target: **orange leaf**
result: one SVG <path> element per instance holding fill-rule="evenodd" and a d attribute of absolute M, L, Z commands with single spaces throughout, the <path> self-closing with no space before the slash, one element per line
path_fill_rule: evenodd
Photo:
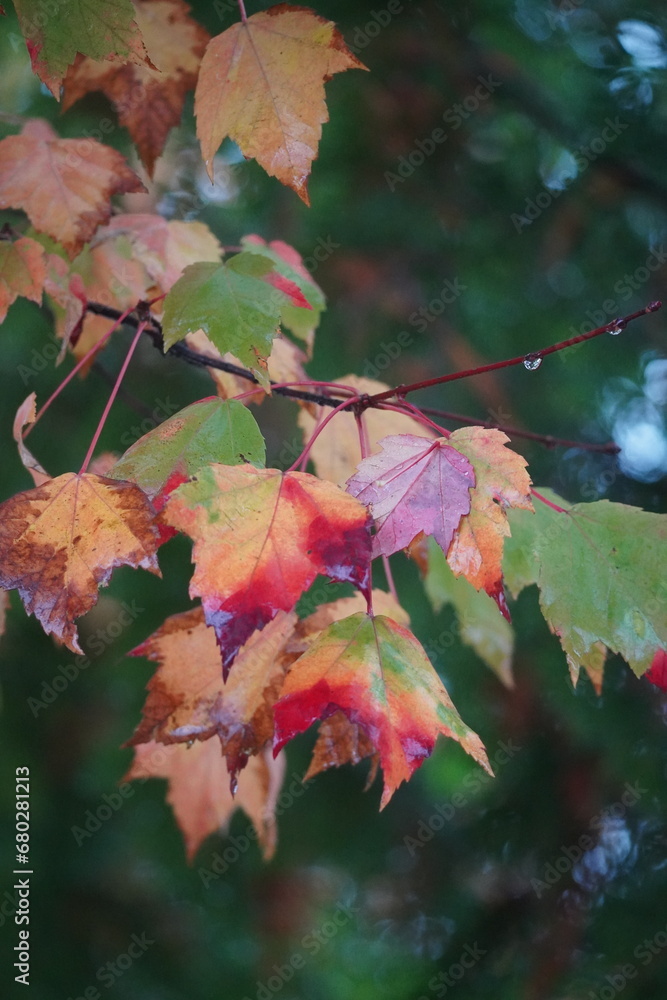
<path fill-rule="evenodd" d="M 41 304 L 44 284 L 46 276 L 46 263 L 42 246 L 32 239 L 25 237 L 12 242 L 8 240 L 0 240 L 0 324 L 6 317 L 8 308 L 19 296 L 28 297 L 31 301 Z"/>
<path fill-rule="evenodd" d="M 196 740 L 204 741 L 217 734 L 232 778 L 231 787 L 235 790 L 237 772 L 246 766 L 249 756 L 256 754 L 273 738 L 273 707 L 283 682 L 284 670 L 279 661 L 281 651 L 294 629 L 296 615 L 281 613 L 259 633 L 255 633 L 239 653 L 234 671 L 224 686 L 220 674 L 220 655 L 214 631 L 206 625 L 202 608 L 171 616 L 148 640 L 132 651 L 132 655 L 145 657 L 160 664 L 147 686 L 149 693 L 143 709 L 143 717 L 128 745 L 135 745 L 155 740 L 166 744 Z"/>
<path fill-rule="evenodd" d="M 17 588 L 28 613 L 36 615 L 47 634 L 53 633 L 74 652 L 82 655 L 74 620 L 87 612 L 97 602 L 98 586 L 107 584 L 114 567 L 121 565 L 140 566 L 160 576 L 155 555 L 158 533 L 153 521 L 154 512 L 146 496 L 135 484 L 86 474 L 66 473 L 34 489 L 20 493 L 0 505 L 0 586 L 9 589 Z"/>
<path fill-rule="evenodd" d="M 91 91 L 100 90 L 107 95 L 117 110 L 121 124 L 127 127 L 151 178 L 156 160 L 161 154 L 169 131 L 180 122 L 186 93 L 195 87 L 200 62 L 210 36 L 189 14 L 190 7 L 180 0 L 135 0 L 136 23 L 155 70 L 144 63 L 133 64 L 117 58 L 100 62 L 80 56 L 68 72 L 64 82 L 63 111 Z"/>
<path fill-rule="evenodd" d="M 411 632 L 389 618 L 358 613 L 329 626 L 291 668 L 274 711 L 276 731 L 274 746 L 276 751 L 318 719 L 325 719 L 339 709 L 355 724 L 361 726 L 379 754 L 384 780 L 381 809 L 387 804 L 397 787 L 413 773 L 433 751 L 438 735 L 442 734 L 457 740 L 474 759 L 490 772 L 487 756 L 479 737 L 463 723 L 421 645 Z"/>
<path fill-rule="evenodd" d="M 256 629 L 261 629 L 281 610 L 290 611 L 319 573 L 340 581 L 350 581 L 363 590 L 367 589 L 371 546 L 366 509 L 337 487 L 304 473 L 285 473 L 271 469 L 213 464 L 200 470 L 195 477 L 172 493 L 163 516 L 167 523 L 190 535 L 194 539 L 193 560 L 197 566 L 190 585 L 190 596 L 201 596 L 207 623 L 214 627 L 220 644 L 226 674 L 238 650 Z"/>
<path fill-rule="evenodd" d="M 35 119 L 28 122 L 20 135 L 8 136 L 0 142 L 0 208 L 20 208 L 26 212 L 36 230 L 46 233 L 63 245 L 71 259 L 77 254 L 99 226 L 109 219 L 111 212 L 110 199 L 114 194 L 146 190 L 118 151 L 89 139 L 60 139 L 46 121 Z"/>
<path fill-rule="evenodd" d="M 226 135 L 238 144 L 246 158 L 255 158 L 268 173 L 294 189 L 308 205 L 307 181 L 320 139 L 322 125 L 328 118 L 323 84 L 335 74 L 353 68 L 366 68 L 347 48 L 336 26 L 305 7 L 280 4 L 238 23 L 211 40 L 203 57 L 195 98 L 197 132 L 208 174 L 213 180 L 213 157 Z"/>
<path fill-rule="evenodd" d="M 498 604 L 502 613 L 510 620 L 503 588 L 502 563 L 504 540 L 511 532 L 505 510 L 509 507 L 533 510 L 530 494 L 530 482 L 524 457 L 504 446 L 510 439 L 500 430 L 477 427 L 466 427 L 452 432 L 448 442 L 469 459 L 475 472 L 476 484 L 470 491 L 471 511 L 462 518 L 457 532 L 446 554 L 448 563 L 456 575 L 463 575 L 478 590 L 483 588 Z"/>
<path fill-rule="evenodd" d="M 134 748 L 134 761 L 123 780 L 145 780 L 150 777 L 168 778 L 169 784 L 167 800 L 173 808 L 176 820 L 185 840 L 187 859 L 191 863 L 200 845 L 207 836 L 215 831 L 226 832 L 235 809 L 242 808 L 250 818 L 265 859 L 270 859 L 275 851 L 277 836 L 275 809 L 285 770 L 285 763 L 282 757 L 272 761 L 269 751 L 252 759 L 240 776 L 237 794 L 234 798 L 229 789 L 228 776 L 218 740 L 211 739 L 189 746 L 181 744 L 166 746 L 152 742 L 140 744 Z"/>

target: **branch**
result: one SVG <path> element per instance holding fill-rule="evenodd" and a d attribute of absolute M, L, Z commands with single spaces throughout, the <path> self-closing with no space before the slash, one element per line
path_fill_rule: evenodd
<path fill-rule="evenodd" d="M 429 407 L 420 407 L 420 412 L 464 424 L 497 429 L 512 437 L 517 436 L 538 442 L 551 449 L 559 446 L 564 447 L 573 447 L 585 450 L 607 454 L 618 454 L 622 450 L 614 442 L 596 443 L 568 440 L 549 435 L 541 434 L 500 424 L 493 420 L 484 420 Z"/>
<path fill-rule="evenodd" d="M 576 336 L 535 352 L 471 369 L 460 371 L 407 385 L 400 385 L 394 388 L 364 398 L 364 405 L 369 406 L 393 396 L 402 397 L 410 392 L 429 387 L 520 364 L 531 370 L 538 368 L 544 357 L 611 331 L 619 334 L 631 321 L 658 310 L 662 307 L 661 301 L 654 301 L 644 308 L 624 317 L 619 317 L 602 326 L 583 334 Z"/>

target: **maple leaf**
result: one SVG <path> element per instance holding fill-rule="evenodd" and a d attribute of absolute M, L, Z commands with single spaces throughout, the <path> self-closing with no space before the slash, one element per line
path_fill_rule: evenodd
<path fill-rule="evenodd" d="M 265 360 L 271 349 L 271 343 L 276 334 L 282 310 L 287 304 L 310 308 L 297 285 L 277 273 L 270 259 L 254 253 L 241 252 L 223 264 L 201 263 L 188 266 L 166 297 L 163 322 L 163 331 L 165 350 L 189 333 L 202 329 L 222 354 L 228 351 L 238 357 L 245 366 L 251 368 L 261 383 L 268 384 Z"/>
<path fill-rule="evenodd" d="M 61 244 L 71 258 L 75 257 L 99 226 L 109 219 L 111 211 L 110 199 L 114 194 L 146 190 L 118 151 L 89 139 L 60 139 L 47 122 L 35 118 L 25 125 L 20 135 L 8 136 L 0 142 L 0 208 L 19 208 L 25 211 L 36 230 L 46 233 Z"/>
<path fill-rule="evenodd" d="M 123 56 L 128 60 L 141 64 L 148 59 L 135 19 L 135 10 L 130 0 L 115 0 L 103 3 L 87 0 L 58 0 L 56 12 L 45 14 L 41 0 L 15 0 L 14 4 L 21 29 L 30 54 L 33 70 L 58 100 L 60 96 L 60 86 L 68 67 L 80 53 L 100 61 L 110 56 Z"/>
<path fill-rule="evenodd" d="M 307 343 L 310 352 L 316 327 L 319 323 L 321 313 L 326 307 L 325 295 L 307 270 L 300 255 L 293 247 L 281 240 L 275 240 L 268 243 L 257 235 L 248 235 L 241 240 L 244 250 L 260 254 L 272 260 L 277 271 L 299 287 L 310 308 L 306 309 L 297 305 L 287 304 L 282 311 L 282 322 L 296 336 Z"/>
<path fill-rule="evenodd" d="M 154 512 L 147 498 L 135 484 L 84 474 L 66 473 L 36 488 L 18 494 L 0 505 L 0 585 L 6 589 L 18 589 L 27 612 L 36 616 L 47 634 L 53 633 L 74 652 L 82 654 L 74 622 L 97 602 L 98 587 L 107 583 L 114 567 L 121 565 L 140 566 L 160 576 L 155 555 L 158 533 L 153 521 Z"/>
<path fill-rule="evenodd" d="M 46 277 L 46 264 L 43 247 L 35 241 L 26 236 L 13 242 L 6 239 L 0 240 L 0 323 L 4 322 L 9 306 L 20 296 L 25 297 L 41 305 L 44 284 Z"/>
<path fill-rule="evenodd" d="M 354 414 L 343 411 L 337 414 L 334 420 L 330 421 L 314 442 L 309 454 L 318 476 L 344 487 L 346 482 L 355 471 L 360 458 L 359 432 Z M 376 453 L 380 448 L 379 441 L 384 437 L 402 433 L 425 434 L 424 426 L 409 416 L 390 410 L 368 409 L 363 413 L 362 420 L 370 454 Z M 366 393 L 371 395 L 384 391 L 390 387 L 383 383 L 354 375 L 346 375 L 337 381 L 350 387 L 360 394 Z M 304 441 L 308 442 L 317 425 L 329 410 L 317 406 L 314 413 L 303 409 L 299 412 L 298 423 L 304 432 Z"/>
<path fill-rule="evenodd" d="M 281 696 L 274 709 L 275 722 L 274 753 L 317 720 L 327 718 L 337 710 L 343 711 L 350 721 L 363 728 L 379 755 L 384 777 L 381 809 L 387 804 L 397 787 L 413 773 L 433 751 L 438 735 L 443 734 L 459 741 L 465 750 L 492 774 L 482 742 L 462 721 L 420 644 L 411 632 L 389 618 L 357 613 L 328 627 L 294 664 L 287 675 Z"/>
<path fill-rule="evenodd" d="M 246 158 L 255 158 L 268 173 L 294 189 L 308 205 L 307 181 L 320 139 L 322 124 L 328 120 L 323 84 L 335 74 L 352 68 L 367 69 L 348 49 L 335 25 L 307 8 L 280 4 L 234 25 L 210 41 L 202 62 L 195 97 L 197 132 L 208 174 L 213 180 L 213 157 L 226 135 L 237 143 Z"/>
<path fill-rule="evenodd" d="M 433 536 L 446 553 L 463 515 L 470 511 L 470 490 L 475 484 L 474 471 L 467 458 L 449 444 L 445 438 L 431 439 L 409 434 L 388 436 L 380 441 L 382 452 L 362 460 L 347 485 L 347 491 L 371 508 L 376 528 L 373 543 L 373 555 L 389 555 L 408 546 L 420 532 Z"/>
<path fill-rule="evenodd" d="M 466 456 L 474 470 L 476 483 L 470 493 L 471 511 L 463 516 L 449 549 L 445 549 L 448 563 L 456 575 L 462 575 L 478 590 L 483 589 L 495 600 L 504 616 L 510 618 L 503 587 L 502 566 L 503 543 L 510 530 L 505 509 L 511 507 L 532 511 L 533 507 L 530 497 L 530 479 L 526 471 L 527 462 L 522 456 L 504 446 L 510 439 L 500 430 L 477 427 L 466 427 L 453 432 L 448 440 L 450 445 Z"/>
<path fill-rule="evenodd" d="M 126 236 L 145 270 L 162 292 L 169 292 L 187 266 L 200 262 L 220 262 L 222 249 L 218 240 L 205 223 L 197 221 L 168 220 L 160 216 L 147 213 L 120 213 L 112 218 L 107 226 L 97 232 L 96 243 L 122 235 Z"/>
<path fill-rule="evenodd" d="M 358 764 L 361 760 L 372 757 L 371 766 L 365 787 L 366 791 L 374 782 L 381 759 L 371 740 L 362 727 L 350 721 L 342 711 L 338 711 L 320 723 L 318 734 L 311 761 L 303 780 L 307 781 L 326 770 L 346 764 Z"/>
<path fill-rule="evenodd" d="M 456 577 L 449 566 L 448 561 L 433 538 L 426 540 L 426 564 L 424 578 L 425 591 L 436 613 L 446 604 L 451 604 L 456 612 L 460 639 L 473 649 L 506 686 L 513 687 L 512 662 L 514 647 L 514 634 L 511 626 L 505 618 L 500 616 L 491 598 L 483 591 L 478 591 L 463 577 Z"/>
<path fill-rule="evenodd" d="M 207 739 L 217 734 L 231 777 L 231 790 L 235 791 L 237 772 L 246 766 L 249 757 L 258 753 L 273 737 L 273 705 L 278 697 L 285 674 L 279 657 L 294 628 L 297 615 L 282 612 L 260 632 L 254 634 L 238 654 L 235 669 L 224 686 L 220 674 L 220 655 L 213 630 L 206 625 L 202 608 L 195 609 L 169 617 L 151 637 L 132 651 L 131 655 L 145 657 L 160 664 L 147 686 L 149 694 L 143 709 L 141 722 L 127 746 L 154 740 L 165 744 Z"/>
<path fill-rule="evenodd" d="M 107 230 L 99 230 L 95 237 L 95 244 L 84 248 L 71 264 L 69 283 L 70 290 L 87 302 L 113 303 L 114 308 L 124 310 L 155 293 L 156 289 L 142 261 L 134 257 L 131 243 L 124 234 L 119 234 L 112 239 L 105 238 L 97 244 L 98 234 Z M 76 339 L 71 348 L 75 357 L 81 358 L 106 335 L 112 322 L 107 318 L 86 312 L 80 325 L 76 331 Z M 67 330 L 66 318 L 57 320 L 57 330 L 66 344 Z M 86 370 L 93 364 L 94 358 L 90 358 Z"/>
<path fill-rule="evenodd" d="M 180 0 L 135 0 L 135 14 L 137 27 L 154 68 L 146 64 L 126 62 L 117 57 L 101 63 L 80 56 L 65 77 L 63 92 L 63 111 L 91 91 L 102 90 L 115 106 L 121 124 L 127 128 L 150 177 L 152 177 L 155 161 L 161 155 L 169 131 L 180 122 L 185 96 L 196 84 L 200 61 L 210 37 L 203 27 L 189 16 L 190 7 Z"/>
<path fill-rule="evenodd" d="M 187 406 L 136 441 L 111 469 L 111 477 L 136 482 L 153 501 L 156 510 L 161 510 L 169 493 L 204 466 L 216 461 L 228 466 L 246 462 L 263 467 L 265 460 L 265 443 L 254 417 L 240 402 L 222 400 L 216 397 L 208 397 Z"/>
<path fill-rule="evenodd" d="M 537 500 L 534 514 L 517 510 L 509 511 L 512 536 L 506 540 L 503 567 L 509 589 L 515 597 L 527 585 L 536 582 L 540 590 L 540 605 L 546 621 L 559 638 L 571 669 L 585 664 L 598 642 L 624 657 L 638 676 L 649 668 L 657 650 L 667 646 L 667 588 L 663 571 L 667 560 L 667 517 L 608 500 L 572 505 L 544 487 L 538 491 L 548 503 Z"/>
<path fill-rule="evenodd" d="M 162 517 L 166 523 L 186 533 L 194 540 L 193 557 L 196 567 L 190 586 L 190 596 L 201 596 L 207 623 L 214 627 L 221 647 L 225 677 L 238 651 L 255 629 L 261 629 L 281 610 L 290 611 L 319 573 L 341 582 L 350 581 L 363 590 L 367 590 L 371 545 L 366 508 L 340 489 L 309 474 L 215 464 L 200 470 L 192 482 L 184 484 L 172 493 Z"/>
<path fill-rule="evenodd" d="M 52 478 L 42 467 L 24 444 L 23 439 L 24 430 L 35 422 L 36 414 L 36 394 L 33 392 L 28 396 L 17 410 L 13 426 L 13 437 L 17 444 L 19 455 L 24 466 L 30 473 L 36 486 L 40 486 Z"/>
<path fill-rule="evenodd" d="M 153 742 L 139 744 L 134 747 L 134 761 L 122 781 L 145 780 L 151 777 L 166 778 L 170 782 L 167 797 L 185 841 L 187 861 L 191 863 L 200 845 L 209 834 L 218 831 L 223 834 L 228 828 L 233 813 L 241 807 L 252 821 L 265 861 L 273 857 L 277 840 L 275 809 L 285 771 L 284 758 L 272 760 L 268 752 L 250 759 L 247 768 L 240 774 L 236 796 L 231 795 L 225 763 L 217 738 L 191 745 L 175 744 L 168 746 Z"/>

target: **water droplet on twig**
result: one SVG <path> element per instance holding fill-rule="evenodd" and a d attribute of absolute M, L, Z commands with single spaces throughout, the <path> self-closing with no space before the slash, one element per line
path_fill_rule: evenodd
<path fill-rule="evenodd" d="M 613 321 L 613 324 L 608 331 L 609 334 L 615 336 L 619 335 L 625 328 L 626 322 L 620 317 Z"/>
<path fill-rule="evenodd" d="M 527 354 L 523 360 L 523 364 L 526 369 L 530 371 L 533 371 L 538 369 L 542 363 L 542 356 L 538 354 Z"/>

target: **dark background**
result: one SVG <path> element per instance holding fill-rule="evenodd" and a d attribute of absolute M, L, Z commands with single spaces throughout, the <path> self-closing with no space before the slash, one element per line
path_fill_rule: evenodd
<path fill-rule="evenodd" d="M 83 996 L 88 987 L 114 998 L 327 1000 L 455 997 L 459 1000 L 606 1000 L 614 996 L 661 1000 L 667 995 L 667 873 L 665 697 L 615 657 L 608 664 L 601 698 L 584 677 L 574 692 L 561 649 L 539 614 L 535 587 L 512 604 L 517 640 L 514 690 L 506 690 L 470 649 L 455 641 L 435 662 L 461 714 L 495 756 L 500 740 L 520 748 L 490 783 L 476 783 L 476 767 L 452 741 L 442 741 L 434 755 L 380 815 L 378 782 L 364 795 L 365 765 L 318 777 L 281 815 L 277 856 L 266 865 L 254 844 L 214 880 L 204 874 L 232 841 L 212 835 L 189 868 L 161 780 L 144 783 L 79 847 L 72 832 L 113 793 L 132 757 L 120 748 L 138 721 L 150 664 L 124 656 L 172 613 L 188 608 L 189 546 L 182 538 L 161 550 L 162 579 L 121 568 L 81 628 L 95 631 L 118 616 L 120 602 L 135 600 L 142 612 L 103 653 L 36 716 L 29 705 L 73 658 L 47 638 L 13 595 L 2 651 L 0 802 L 7 839 L 0 888 L 11 892 L 14 769 L 30 766 L 32 790 L 31 994 L 44 1000 Z M 286 240 L 308 258 L 321 240 L 340 244 L 314 273 L 329 298 L 309 371 L 324 379 L 381 369 L 402 330 L 415 339 L 378 377 L 396 384 L 535 350 L 667 295 L 664 266 L 645 277 L 642 268 L 667 237 L 665 11 L 662 2 L 405 2 L 393 16 L 379 3 L 317 3 L 317 12 L 335 20 L 371 71 L 343 73 L 326 86 L 330 114 L 310 183 L 311 209 L 225 143 L 215 192 L 203 178 L 190 102 L 156 174 L 152 205 L 173 218 L 203 218 L 226 245 L 251 232 Z M 664 313 L 656 313 L 614 336 L 550 358 L 533 374 L 519 367 L 422 393 L 418 402 L 570 439 L 619 441 L 626 448 L 621 460 L 572 447 L 549 449 L 516 438 L 536 484 L 550 485 L 571 501 L 600 497 L 665 511 L 667 364 Z M 63 376 L 50 362 L 26 381 L 18 374 L 50 340 L 48 312 L 22 300 L 11 309 L 2 334 L 2 499 L 31 486 L 10 436 L 15 409 L 31 389 L 44 401 Z M 74 381 L 31 437 L 31 447 L 54 475 L 80 466 L 109 389 L 102 371 Z M 100 94 L 90 96 L 63 115 L 33 77 L 9 8 L 2 38 L 1 106 L 10 114 L 47 117 L 63 136 L 80 136 L 114 111 Z M 166 399 L 182 406 L 213 391 L 206 375 L 162 358 L 148 344 L 133 361 L 125 386 L 150 412 Z M 395 557 L 398 591 L 424 644 L 451 630 L 451 611 L 430 612 L 415 568 Z M 272 400 L 258 411 L 272 461 L 296 435 L 292 405 Z M 114 451 L 145 415 L 118 400 L 100 446 Z M 439 296 L 447 278 L 466 288 L 421 334 L 408 317 Z M 119 978 L 99 980 L 97 972 L 126 952 L 133 933 L 155 942 Z M 386 178 L 439 127 L 447 138 L 401 182 Z M 288 780 L 307 769 L 312 732 L 288 748 Z M 237 18 L 201 1 L 193 11 L 214 35 Z M 490 73 L 499 85 L 464 119 L 456 109 Z M 418 837 L 458 791 L 466 800 L 429 840 Z M 106 373 L 116 373 L 130 339 L 124 332 L 101 358 Z M 8 971 L 17 931 L 4 906 L 0 934 Z M 583 834 L 596 843 L 576 864 L 562 859 Z M 134 160 L 126 132 L 118 126 L 107 140 Z M 300 954 L 304 965 L 289 979 L 275 970 Z M 230 832 L 244 836 L 249 819 L 237 811 Z M 639 782 L 638 802 L 622 804 L 627 785 Z M 354 907 L 328 938 L 340 904 Z M 557 863 L 565 870 L 547 887 L 544 872 Z M 600 139 L 608 119 L 617 124 L 613 140 Z M 316 949 L 307 936 L 322 928 L 324 944 Z M 2 135 L 17 132 L 16 123 L 1 121 Z M 249 0 L 249 15 L 269 5 Z"/>

